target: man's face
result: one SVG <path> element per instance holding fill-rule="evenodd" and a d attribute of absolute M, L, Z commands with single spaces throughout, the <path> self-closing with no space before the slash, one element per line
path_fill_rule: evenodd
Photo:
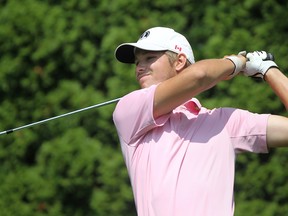
<path fill-rule="evenodd" d="M 155 52 L 156 51 L 151 51 L 137 50 L 136 55 L 135 53 L 136 74 L 136 78 L 142 88 L 146 88 L 154 84 L 157 84 L 170 78 L 176 75 L 177 75 L 174 64 L 170 64 L 168 56 L 165 53 L 165 51 Z"/>

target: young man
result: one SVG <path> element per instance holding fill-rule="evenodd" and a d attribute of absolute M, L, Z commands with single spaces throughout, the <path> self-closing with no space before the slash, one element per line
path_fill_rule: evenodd
<path fill-rule="evenodd" d="M 233 194 L 235 159 L 237 153 L 245 151 L 259 153 L 267 153 L 270 147 L 288 146 L 288 119 L 284 117 L 266 114 L 256 114 L 243 110 L 230 108 L 206 109 L 194 97 L 200 93 L 216 85 L 219 81 L 229 79 L 242 71 L 249 76 L 262 76 L 288 108 L 288 80 L 273 61 L 263 60 L 267 56 L 265 52 L 255 52 L 244 55 L 234 55 L 219 59 L 208 59 L 195 62 L 192 50 L 189 43 L 184 36 L 169 28 L 155 27 L 144 32 L 136 43 L 126 43 L 119 46 L 115 52 L 116 58 L 122 63 L 136 63 L 136 76 L 141 88 L 125 96 L 119 101 L 113 114 L 114 122 L 118 132 L 122 150 L 131 181 L 138 216 L 180 216 L 184 215 L 203 216 L 231 216 L 234 212 L 234 205 Z"/>

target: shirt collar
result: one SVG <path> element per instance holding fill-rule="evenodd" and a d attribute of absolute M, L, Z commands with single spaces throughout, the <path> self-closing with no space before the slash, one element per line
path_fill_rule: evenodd
<path fill-rule="evenodd" d="M 188 110 L 192 113 L 195 114 L 199 114 L 200 111 L 202 107 L 201 103 L 197 100 L 199 99 L 193 98 L 192 99 L 183 104 L 183 106 L 185 106 L 187 110 Z"/>

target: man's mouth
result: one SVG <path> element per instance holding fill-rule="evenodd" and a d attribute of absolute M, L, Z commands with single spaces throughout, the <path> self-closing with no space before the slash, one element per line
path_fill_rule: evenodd
<path fill-rule="evenodd" d="M 137 76 L 137 80 L 139 80 L 143 77 L 151 74 L 151 72 L 147 72 L 143 73 L 138 73 Z"/>

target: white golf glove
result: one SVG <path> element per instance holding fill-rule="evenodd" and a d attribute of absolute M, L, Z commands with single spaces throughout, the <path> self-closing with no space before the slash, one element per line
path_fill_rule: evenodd
<path fill-rule="evenodd" d="M 244 75 L 251 77 L 258 77 L 264 79 L 264 76 L 269 69 L 273 67 L 279 68 L 278 67 L 274 61 L 270 60 L 272 58 L 270 57 L 269 57 L 267 52 L 263 51 L 253 51 L 255 52 L 251 52 L 247 53 L 246 57 L 247 59 L 246 66 L 243 72 L 244 72 Z"/>

